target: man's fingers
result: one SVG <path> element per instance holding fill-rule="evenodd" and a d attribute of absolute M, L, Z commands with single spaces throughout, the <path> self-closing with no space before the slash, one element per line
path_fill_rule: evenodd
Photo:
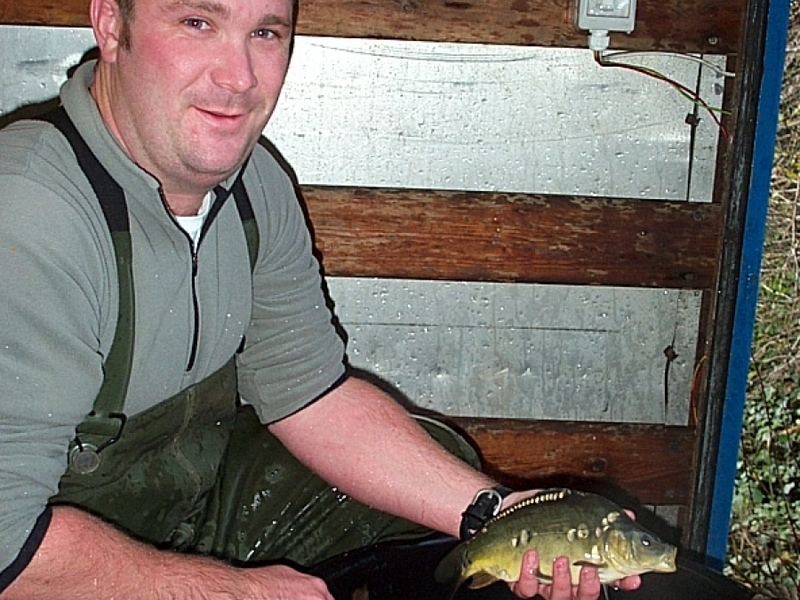
<path fill-rule="evenodd" d="M 601 586 L 598 573 L 595 568 L 587 567 L 583 567 L 580 572 L 577 594 L 576 595 L 577 600 L 596 600 L 600 594 Z"/>
<path fill-rule="evenodd" d="M 637 575 L 633 575 L 617 581 L 614 585 L 622 590 L 629 591 L 635 590 L 639 588 L 641 584 L 641 578 Z"/>
<path fill-rule="evenodd" d="M 537 577 L 539 570 L 539 559 L 538 554 L 534 551 L 530 551 L 525 554 L 523 558 L 519 580 L 513 585 L 513 591 L 518 597 L 525 598 L 530 598 L 536 595 L 539 590 L 539 583 Z"/>
<path fill-rule="evenodd" d="M 555 560 L 553 564 L 553 581 L 551 587 L 551 591 L 550 600 L 571 600 L 572 596 L 572 585 L 568 559 L 564 557 L 560 557 Z"/>

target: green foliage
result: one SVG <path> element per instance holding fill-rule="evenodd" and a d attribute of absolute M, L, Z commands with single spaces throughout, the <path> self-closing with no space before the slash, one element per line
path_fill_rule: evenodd
<path fill-rule="evenodd" d="M 745 413 L 744 435 L 742 441 L 730 533 L 729 572 L 749 584 L 760 585 L 771 583 L 796 588 L 800 579 L 800 377 L 796 375 L 778 387 L 764 383 L 756 368 Z"/>

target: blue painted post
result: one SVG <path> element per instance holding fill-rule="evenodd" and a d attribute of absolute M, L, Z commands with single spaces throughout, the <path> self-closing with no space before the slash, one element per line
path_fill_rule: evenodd
<path fill-rule="evenodd" d="M 770 187 L 789 19 L 790 0 L 771 0 L 769 4 L 764 55 L 764 65 L 759 97 L 752 166 L 743 236 L 739 278 L 735 309 L 724 406 L 721 421 L 720 443 L 710 515 L 709 532 L 706 551 L 707 562 L 710 567 L 721 570 L 725 562 L 739 447 L 741 437 L 744 406 L 759 285 L 759 276 L 765 235 L 767 211 Z"/>

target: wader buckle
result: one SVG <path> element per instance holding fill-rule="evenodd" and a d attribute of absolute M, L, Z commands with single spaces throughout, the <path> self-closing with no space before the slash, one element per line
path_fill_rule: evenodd
<path fill-rule="evenodd" d="M 123 413 L 114 412 L 107 415 L 106 420 L 114 419 L 119 421 L 119 425 L 115 434 L 114 434 L 98 446 L 89 442 L 82 442 L 77 432 L 74 439 L 75 444 L 69 453 L 69 464 L 76 472 L 86 475 L 95 471 L 99 468 L 101 461 L 99 454 L 105 449 L 118 441 L 121 436 L 128 417 Z M 88 416 L 100 419 L 93 410 Z"/>

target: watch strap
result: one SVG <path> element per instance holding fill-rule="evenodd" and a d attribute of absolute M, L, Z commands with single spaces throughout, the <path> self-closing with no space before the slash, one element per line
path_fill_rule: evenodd
<path fill-rule="evenodd" d="M 499 513 L 503 503 L 503 499 L 510 494 L 512 490 L 503 486 L 498 485 L 491 488 L 483 489 L 478 492 L 472 502 L 462 514 L 462 518 L 459 533 L 461 541 L 467 540 L 483 527 L 488 521 Z"/>

